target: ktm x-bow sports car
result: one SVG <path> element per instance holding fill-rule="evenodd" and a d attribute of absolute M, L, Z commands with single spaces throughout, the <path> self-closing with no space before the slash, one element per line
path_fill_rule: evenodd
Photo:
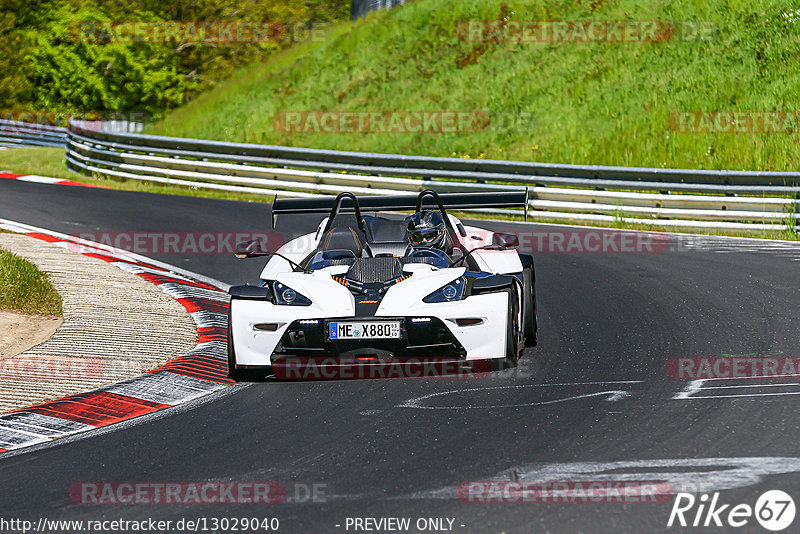
<path fill-rule="evenodd" d="M 342 193 L 335 198 L 275 199 L 272 209 L 273 227 L 279 214 L 327 214 L 315 232 L 293 239 L 273 253 L 262 250 L 256 241 L 237 244 L 237 258 L 270 256 L 257 285 L 232 286 L 228 335 L 228 361 L 232 379 L 301 359 L 311 362 L 321 358 L 335 365 L 368 364 L 372 362 L 497 360 L 515 364 L 523 347 L 535 345 L 537 332 L 533 257 L 518 253 L 518 236 L 467 226 L 445 209 L 527 206 L 527 191 L 471 194 L 438 194 L 428 189 L 418 195 L 364 196 Z M 377 212 L 413 210 L 411 216 L 379 216 Z"/>

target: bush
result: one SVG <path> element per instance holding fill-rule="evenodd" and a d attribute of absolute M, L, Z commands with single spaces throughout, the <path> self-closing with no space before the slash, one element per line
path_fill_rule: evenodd
<path fill-rule="evenodd" d="M 166 2 L 151 0 L 0 0 L 0 66 L 4 74 L 0 87 L 0 109 L 18 109 L 99 114 L 103 116 L 134 112 L 159 118 L 165 111 L 180 105 L 245 64 L 260 60 L 286 45 L 290 38 L 244 43 L 162 42 L 94 42 L 79 30 L 88 22 L 99 28 L 103 22 L 135 21 L 156 23 L 165 21 L 198 22 L 208 21 L 253 22 L 273 21 L 290 28 L 300 25 L 335 20 L 347 17 L 344 1 L 255 0 L 245 3 L 233 3 L 222 0 L 177 0 Z"/>

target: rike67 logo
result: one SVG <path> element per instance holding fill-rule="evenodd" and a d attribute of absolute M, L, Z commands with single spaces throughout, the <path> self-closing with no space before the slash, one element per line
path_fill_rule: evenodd
<path fill-rule="evenodd" d="M 738 528 L 752 523 L 753 518 L 764 528 L 770 531 L 781 531 L 787 528 L 792 524 L 796 513 L 795 504 L 791 496 L 780 490 L 771 490 L 762 494 L 757 500 L 754 506 L 742 503 L 738 504 L 722 504 L 719 499 L 720 493 L 715 491 L 709 500 L 709 494 L 702 494 L 698 499 L 693 493 L 678 493 L 671 511 L 667 526 L 720 527 L 724 526 Z"/>

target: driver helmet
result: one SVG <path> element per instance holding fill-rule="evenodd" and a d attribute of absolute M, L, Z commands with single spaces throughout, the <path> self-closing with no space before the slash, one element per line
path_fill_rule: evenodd
<path fill-rule="evenodd" d="M 414 247 L 426 247 L 443 249 L 446 242 L 446 228 L 445 223 L 440 213 L 436 211 L 426 210 L 417 213 L 406 218 L 409 238 Z"/>

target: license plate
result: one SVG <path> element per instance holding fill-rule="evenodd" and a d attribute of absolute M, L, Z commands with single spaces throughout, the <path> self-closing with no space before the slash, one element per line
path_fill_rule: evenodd
<path fill-rule="evenodd" d="M 328 334 L 329 340 L 379 339 L 399 339 L 401 335 L 400 321 L 386 321 L 382 322 L 374 321 L 368 322 L 329 322 Z"/>

